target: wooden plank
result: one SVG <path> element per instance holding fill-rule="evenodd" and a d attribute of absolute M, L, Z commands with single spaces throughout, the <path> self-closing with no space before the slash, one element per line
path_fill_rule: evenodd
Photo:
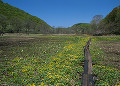
<path fill-rule="evenodd" d="M 84 71 L 82 77 L 82 81 L 81 86 L 96 86 L 94 84 L 92 72 L 92 59 L 90 54 L 89 47 L 91 39 L 87 42 L 87 44 L 84 48 L 85 64 L 84 62 Z"/>

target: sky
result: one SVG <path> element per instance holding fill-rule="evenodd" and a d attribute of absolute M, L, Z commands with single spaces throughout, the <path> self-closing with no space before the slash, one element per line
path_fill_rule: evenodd
<path fill-rule="evenodd" d="M 118 7 L 116 6 L 120 5 L 120 0 L 2 0 L 2 1 L 18 8 L 25 11 L 26 12 L 43 20 L 48 24 L 53 27 L 53 26 L 58 27 L 71 27 L 73 25 L 77 23 L 90 23 L 91 19 L 92 21 L 93 16 L 98 15 L 103 15 L 104 18 L 107 14 L 108 14 L 114 9 L 112 8 Z"/>

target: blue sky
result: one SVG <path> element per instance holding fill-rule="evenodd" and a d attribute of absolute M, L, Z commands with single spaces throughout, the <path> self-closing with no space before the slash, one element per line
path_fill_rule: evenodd
<path fill-rule="evenodd" d="M 69 27 L 77 23 L 89 23 L 92 19 L 93 16 L 98 15 L 103 15 L 104 17 L 111 12 L 113 8 L 119 5 L 120 5 L 120 0 L 1 0 L 4 2 L 21 9 L 30 14 L 36 16 L 40 18 L 46 22 L 51 26 L 59 27 L 60 26 L 65 27 Z"/>

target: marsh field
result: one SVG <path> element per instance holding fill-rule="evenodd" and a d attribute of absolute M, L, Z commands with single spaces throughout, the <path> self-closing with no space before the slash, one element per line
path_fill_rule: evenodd
<path fill-rule="evenodd" d="M 84 47 L 91 36 L 90 54 L 91 53 L 93 65 L 93 75 L 95 78 L 95 85 L 98 86 L 102 86 L 100 85 L 107 86 L 116 86 L 120 85 L 120 36 L 98 36 L 78 35 L 70 34 L 58 35 L 54 34 L 54 35 L 32 34 L 27 35 L 25 34 L 5 34 L 4 36 L 0 36 L 0 83 L 2 86 L 6 85 L 23 86 L 80 86 L 81 84 L 81 79 L 83 71 L 84 63 Z"/>

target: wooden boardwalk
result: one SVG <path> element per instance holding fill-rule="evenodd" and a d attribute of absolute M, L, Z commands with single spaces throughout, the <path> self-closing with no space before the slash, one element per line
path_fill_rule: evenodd
<path fill-rule="evenodd" d="M 94 84 L 92 70 L 92 59 L 90 54 L 89 47 L 91 39 L 90 37 L 90 39 L 87 43 L 87 44 L 84 48 L 85 64 L 84 62 L 84 71 L 82 75 L 82 81 L 81 86 L 96 86 Z"/>

